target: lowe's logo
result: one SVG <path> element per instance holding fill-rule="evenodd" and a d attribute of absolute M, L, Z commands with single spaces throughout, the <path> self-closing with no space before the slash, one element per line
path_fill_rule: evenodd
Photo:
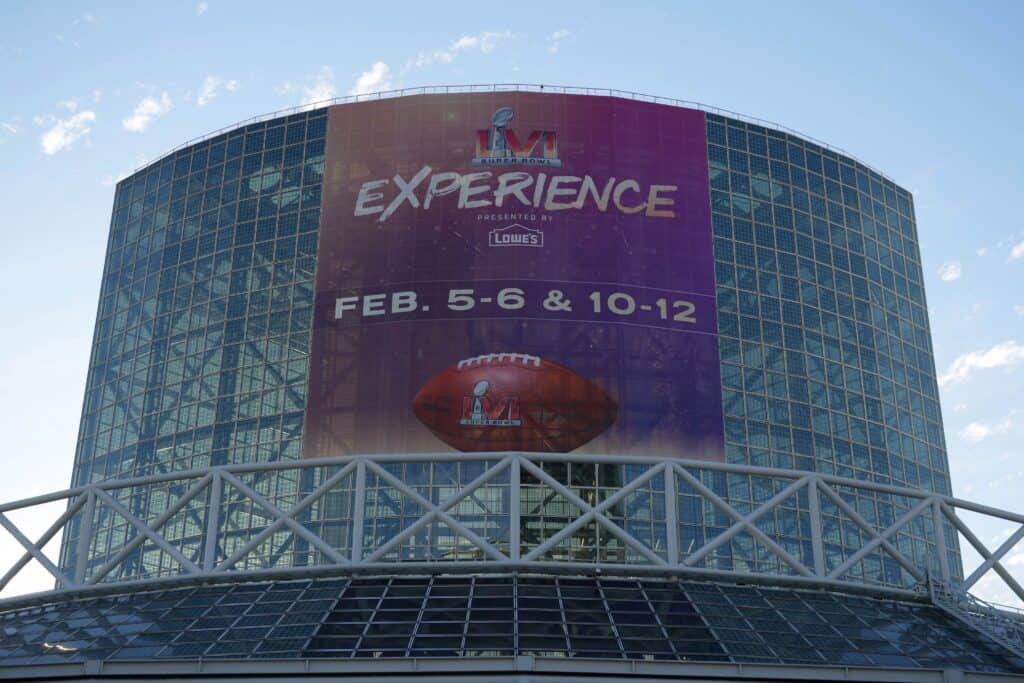
<path fill-rule="evenodd" d="M 543 231 L 527 227 L 518 223 L 514 223 L 506 227 L 490 230 L 488 238 L 489 247 L 509 247 L 513 246 L 536 247 L 544 247 Z"/>

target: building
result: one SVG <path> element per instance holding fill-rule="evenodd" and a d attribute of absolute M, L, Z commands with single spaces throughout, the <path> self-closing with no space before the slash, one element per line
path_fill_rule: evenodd
<path fill-rule="evenodd" d="M 615 92 L 518 86 L 402 92 L 265 117 L 182 146 L 117 184 L 72 488 L 45 499 L 69 501 L 50 534 L 64 533 L 56 592 L 0 602 L 0 674 L 20 677 L 398 675 L 710 677 L 744 679 L 903 677 L 1024 673 L 1024 626 L 966 592 L 989 570 L 1024 592 L 999 560 L 1024 534 L 1014 534 L 978 572 L 963 576 L 959 537 L 980 545 L 954 511 L 967 508 L 1024 525 L 1024 516 L 954 500 L 951 491 L 911 194 L 851 156 L 780 127 L 696 105 Z"/>

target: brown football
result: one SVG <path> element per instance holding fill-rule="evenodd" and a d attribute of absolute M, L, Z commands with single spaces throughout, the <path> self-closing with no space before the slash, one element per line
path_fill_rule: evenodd
<path fill-rule="evenodd" d="M 418 419 L 440 439 L 459 451 L 498 451 L 569 452 L 589 442 L 615 422 L 618 412 L 617 404 L 601 387 L 572 370 L 534 355 L 515 353 L 494 353 L 461 360 L 430 379 L 413 400 L 412 407 Z"/>

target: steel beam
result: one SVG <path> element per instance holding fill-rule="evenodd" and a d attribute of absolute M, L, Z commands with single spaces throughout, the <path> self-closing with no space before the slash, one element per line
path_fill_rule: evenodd
<path fill-rule="evenodd" d="M 819 479 L 818 475 L 813 475 L 810 479 L 807 489 L 810 520 L 813 566 L 815 576 L 825 577 L 826 573 L 819 487 Z"/>

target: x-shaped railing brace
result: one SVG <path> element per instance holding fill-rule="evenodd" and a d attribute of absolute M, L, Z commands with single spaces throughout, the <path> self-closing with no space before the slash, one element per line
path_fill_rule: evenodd
<path fill-rule="evenodd" d="M 455 531 L 464 537 L 493 560 L 508 562 L 509 558 L 484 539 L 450 515 L 448 511 L 481 486 L 488 482 L 508 466 L 516 456 L 508 456 L 489 468 L 440 505 L 436 505 L 376 463 L 370 460 L 365 461 L 366 468 L 373 471 L 378 477 L 415 501 L 427 512 L 396 536 L 386 542 L 364 559 L 365 562 L 373 562 L 377 560 L 397 545 L 403 542 L 435 519 L 442 521 Z"/>
<path fill-rule="evenodd" d="M 994 570 L 1006 583 L 1020 600 L 1024 601 L 1024 589 L 1005 568 L 1000 561 L 1024 536 L 1024 525 L 1003 542 L 995 552 L 990 551 L 965 524 L 951 507 L 944 502 L 940 502 L 940 508 L 945 516 L 979 553 L 984 561 L 970 576 L 966 578 L 961 586 L 962 590 L 967 591 L 976 584 L 979 579 L 990 570 Z"/>
<path fill-rule="evenodd" d="M 783 501 L 794 495 L 811 481 L 810 477 L 806 476 L 796 480 L 747 515 L 741 513 L 681 466 L 673 465 L 672 468 L 676 475 L 735 521 L 733 525 L 686 557 L 681 564 L 691 567 L 705 558 L 717 548 L 728 542 L 739 533 L 745 530 L 763 544 L 778 558 L 802 576 L 814 576 L 813 571 L 796 559 L 758 528 L 754 523 L 765 514 L 772 510 Z"/>
<path fill-rule="evenodd" d="M 520 467 L 526 470 L 567 499 L 582 512 L 582 515 L 527 554 L 523 559 L 527 561 L 536 559 L 541 557 L 590 521 L 595 521 L 624 543 L 628 545 L 655 564 L 667 565 L 666 560 L 631 536 L 620 527 L 606 517 L 603 513 L 666 469 L 664 464 L 649 468 L 646 472 L 624 486 L 614 494 L 596 506 L 591 506 L 577 495 L 527 459 L 517 455 L 520 459 Z"/>

